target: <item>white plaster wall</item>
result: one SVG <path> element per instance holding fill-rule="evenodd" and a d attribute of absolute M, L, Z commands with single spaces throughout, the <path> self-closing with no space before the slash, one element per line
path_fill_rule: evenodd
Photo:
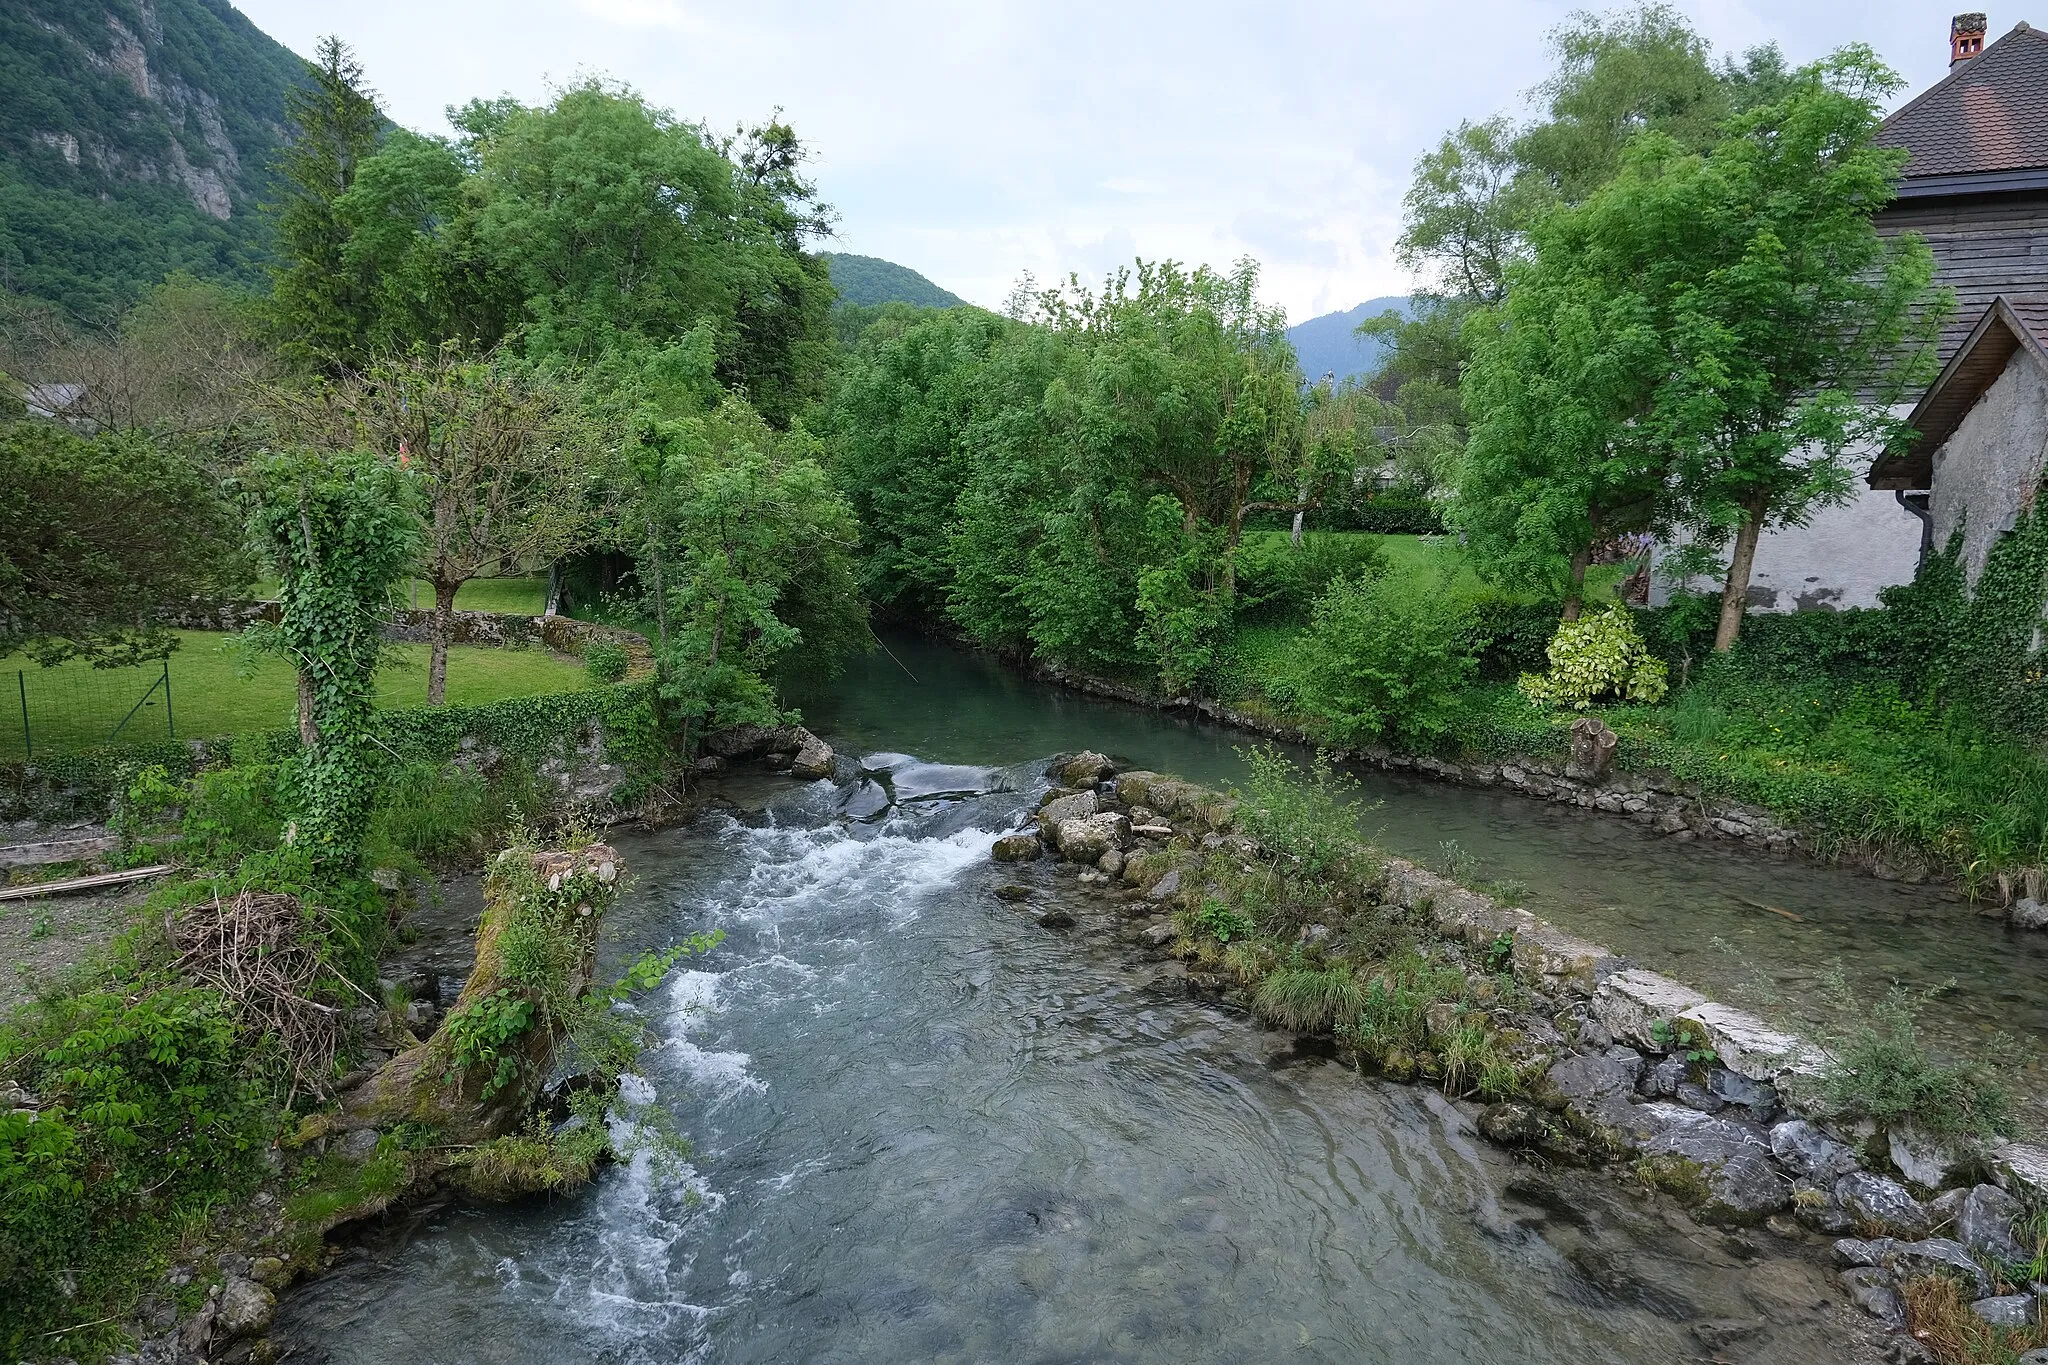
<path fill-rule="evenodd" d="M 1749 592 L 1749 611 L 1836 610 L 1853 607 L 1877 607 L 1880 589 L 1912 580 L 1917 567 L 1923 527 L 1919 519 L 1899 505 L 1893 493 L 1859 486 L 1853 500 L 1843 506 L 1821 509 L 1806 526 L 1768 531 L 1759 538 Z M 1651 584 L 1651 605 L 1661 605 L 1670 598 L 1670 586 L 1653 570 Z M 1696 591 L 1718 591 L 1719 583 L 1696 579 L 1689 586 Z"/>
<path fill-rule="evenodd" d="M 1945 548 L 1960 523 L 1964 533 L 1963 560 L 1970 585 L 1975 584 L 1998 537 L 2014 527 L 2019 515 L 2034 504 L 2048 458 L 2048 372 L 2025 350 L 2016 352 L 1997 380 L 1986 390 L 1934 457 L 1931 506 L 1936 549 Z"/>

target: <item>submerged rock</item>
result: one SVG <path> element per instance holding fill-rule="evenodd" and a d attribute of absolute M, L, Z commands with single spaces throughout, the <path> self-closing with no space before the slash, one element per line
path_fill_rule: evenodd
<path fill-rule="evenodd" d="M 2016 928 L 2024 930 L 2040 930 L 2048 927 L 2048 905 L 2033 897 L 2023 897 L 2013 903 L 2009 911 L 2009 922 Z"/>

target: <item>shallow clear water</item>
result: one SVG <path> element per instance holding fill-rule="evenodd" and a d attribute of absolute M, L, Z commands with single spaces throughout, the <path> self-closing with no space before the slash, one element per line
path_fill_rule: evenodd
<path fill-rule="evenodd" d="M 994 895 L 988 841 L 1030 798 L 1038 764 L 997 771 L 939 767 L 888 754 L 898 804 L 861 821 L 841 816 L 869 805 L 858 788 L 788 788 L 753 822 L 718 816 L 689 831 L 621 841 L 634 885 L 607 928 L 614 959 L 705 924 L 726 929 L 725 945 L 648 1002 L 664 1046 L 648 1056 L 641 1086 L 698 1144 L 693 1175 L 664 1187 L 639 1160 L 571 1199 L 492 1210 L 439 1209 L 360 1248 L 350 1262 L 287 1298 L 280 1327 L 302 1356 L 336 1361 L 1305 1360 L 1522 1365 L 1669 1362 L 1700 1354 L 1689 1323 L 1772 1312 L 1776 1327 L 1744 1343 L 1746 1360 L 1828 1359 L 1824 1271 L 1697 1228 L 1600 1176 L 1549 1176 L 1517 1166 L 1471 1136 L 1467 1119 L 1427 1090 L 1374 1085 L 1333 1064 L 1298 1057 L 1236 1012 L 1191 1001 L 1161 968 L 1099 932 L 1054 933 Z M 1084 894 L 1043 863 L 1030 870 L 1044 902 Z"/>
<path fill-rule="evenodd" d="M 1808 1024 L 1837 1016 L 1825 978 L 1836 965 L 1858 996 L 1871 1000 L 1896 981 L 1918 991 L 1939 991 L 1923 1021 L 1931 1036 L 1961 1042 L 1995 1030 L 2048 1040 L 2048 934 L 2016 932 L 1938 888 L 1891 883 L 1799 859 L 1771 860 L 1726 845 L 1672 842 L 1629 822 L 1519 797 L 1361 768 L 1353 773 L 1374 808 L 1364 826 L 1387 850 L 1443 869 L 1447 841 L 1474 860 L 1478 879 L 1519 883 L 1522 904 L 1576 932 L 1725 999 Z M 990 661 L 938 643 L 889 637 L 888 650 L 862 661 L 856 676 L 805 704 L 806 718 L 822 733 L 969 762 L 1010 763 L 1047 753 L 1092 747 L 1130 762 L 1214 784 L 1241 780 L 1245 771 L 1236 750 L 1255 739 L 1222 727 L 1055 689 L 1017 677 Z"/>
<path fill-rule="evenodd" d="M 1236 735 L 1033 685 L 944 646 L 897 640 L 849 680 L 804 704 L 807 722 L 883 778 L 846 784 L 736 781 L 731 792 L 751 813 L 621 842 L 633 886 L 606 926 L 613 961 L 704 927 L 724 928 L 725 944 L 646 1003 L 660 1046 L 636 1088 L 697 1142 L 693 1173 L 679 1182 L 653 1179 L 643 1158 L 571 1198 L 491 1210 L 433 1209 L 366 1240 L 339 1269 L 288 1296 L 279 1324 L 302 1358 L 347 1362 L 944 1360 L 1263 1360 L 1590 1365 L 1716 1358 L 1692 1332 L 1699 1320 L 1765 1317 L 1771 1326 L 1718 1354 L 1756 1363 L 1844 1360 L 1831 1275 L 1768 1237 L 1706 1232 L 1608 1176 L 1535 1171 L 1474 1140 L 1467 1118 L 1425 1089 L 1382 1086 L 1289 1049 L 1237 1012 L 1191 1000 L 1159 963 L 1121 945 L 1088 914 L 1068 933 L 1039 928 L 1034 911 L 1085 894 L 1044 863 L 999 872 L 985 858 L 990 838 L 1033 802 L 1046 754 L 1087 747 L 1210 783 L 1240 777 Z M 1756 969 L 1796 986 L 1837 953 L 1863 981 L 1972 973 L 1944 1006 L 1957 1029 L 1981 1016 L 2038 1027 L 2033 950 L 1935 896 L 1801 864 L 1761 864 L 1530 802 L 1364 773 L 1384 844 L 1426 858 L 1455 838 L 1490 877 L 1526 880 L 1532 906 L 1693 980 L 1740 982 Z M 1022 876 L 1039 888 L 1030 911 L 995 899 L 994 885 Z M 1807 916 L 1799 924 L 1741 905 L 1744 896 Z M 1732 956 L 1699 946 L 1715 934 L 1738 946 Z"/>

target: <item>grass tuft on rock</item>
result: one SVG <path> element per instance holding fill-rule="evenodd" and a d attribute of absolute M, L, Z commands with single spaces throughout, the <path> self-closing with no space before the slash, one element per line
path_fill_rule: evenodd
<path fill-rule="evenodd" d="M 1252 1001 L 1256 1014 L 1270 1022 L 1297 1032 L 1332 1032 L 1339 1022 L 1356 1016 L 1364 1004 L 1365 996 L 1349 968 L 1338 964 L 1325 967 L 1287 966 L 1276 969 L 1261 983 Z"/>

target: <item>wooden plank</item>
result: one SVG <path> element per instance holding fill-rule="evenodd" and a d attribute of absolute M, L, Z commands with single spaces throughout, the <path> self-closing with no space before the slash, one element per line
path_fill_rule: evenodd
<path fill-rule="evenodd" d="M 55 839 L 0 847 L 0 868 L 16 866 L 36 866 L 62 862 L 79 861 L 118 849 L 121 841 L 118 835 L 100 834 L 67 839 Z"/>
<path fill-rule="evenodd" d="M 29 885 L 0 888 L 0 901 L 27 899 L 46 895 L 120 885 L 163 875 L 175 870 L 174 865 L 156 865 L 148 867 Z"/>

